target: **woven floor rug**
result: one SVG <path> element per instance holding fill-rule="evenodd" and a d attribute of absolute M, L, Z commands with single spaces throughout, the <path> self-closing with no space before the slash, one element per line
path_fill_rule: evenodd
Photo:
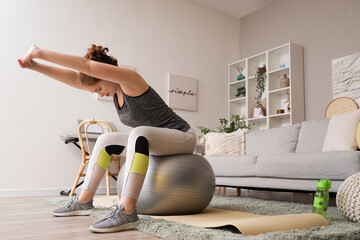
<path fill-rule="evenodd" d="M 309 230 L 296 230 L 279 232 L 275 232 L 253 236 L 244 236 L 234 228 L 228 227 L 217 229 L 208 229 L 190 226 L 176 222 L 173 222 L 160 219 L 154 219 L 148 216 L 140 215 L 140 220 L 136 230 L 138 230 L 151 235 L 165 239 L 172 240 L 186 239 L 197 240 L 209 239 L 214 240 L 230 240 L 234 239 L 259 240 L 298 239 L 344 239 L 351 240 L 360 239 L 360 223 L 355 223 L 348 220 L 338 211 L 336 207 L 329 207 L 328 212 L 328 217 L 331 221 L 329 226 L 323 227 L 316 227 Z M 312 204 L 305 204 L 262 200 L 250 198 L 236 197 L 224 197 L 215 195 L 209 207 L 239 211 L 265 215 L 278 215 L 285 214 L 308 213 L 312 211 Z M 69 197 L 48 198 L 46 202 L 59 206 L 65 205 L 70 199 Z M 108 209 L 95 207 L 91 215 L 97 218 L 104 218 L 112 209 Z"/>

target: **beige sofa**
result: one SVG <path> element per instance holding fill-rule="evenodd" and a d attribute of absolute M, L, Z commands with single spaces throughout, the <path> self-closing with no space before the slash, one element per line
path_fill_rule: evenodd
<path fill-rule="evenodd" d="M 327 135 L 330 119 L 315 121 L 308 121 L 295 125 L 265 130 L 250 131 L 246 136 L 246 155 L 237 155 L 207 156 L 204 152 L 206 146 L 199 144 L 197 148 L 197 152 L 204 155 L 213 168 L 215 174 L 217 186 L 226 186 L 240 188 L 286 190 L 295 191 L 316 191 L 317 179 L 329 179 L 333 182 L 330 192 L 337 192 L 340 185 L 346 178 L 360 171 L 360 151 L 331 151 L 323 152 L 323 146 Z"/>

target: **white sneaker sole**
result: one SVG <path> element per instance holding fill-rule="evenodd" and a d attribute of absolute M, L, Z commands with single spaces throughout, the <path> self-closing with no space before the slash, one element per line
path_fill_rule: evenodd
<path fill-rule="evenodd" d="M 90 231 L 100 233 L 107 233 L 123 231 L 127 230 L 131 230 L 135 229 L 136 225 L 137 225 L 138 221 L 135 222 L 126 224 L 124 224 L 120 226 L 109 228 L 98 228 L 91 226 L 89 228 Z"/>
<path fill-rule="evenodd" d="M 75 216 L 89 216 L 91 212 L 92 209 L 88 210 L 82 210 L 67 212 L 63 213 L 59 213 L 51 212 L 51 214 L 58 217 Z"/>

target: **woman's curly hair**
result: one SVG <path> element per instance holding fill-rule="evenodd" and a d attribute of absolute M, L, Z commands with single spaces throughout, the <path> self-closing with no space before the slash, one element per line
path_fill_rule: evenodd
<path fill-rule="evenodd" d="M 87 52 L 84 56 L 84 58 L 95 61 L 113 65 L 118 67 L 117 59 L 111 56 L 107 55 L 107 53 L 109 50 L 108 48 L 100 46 L 96 46 L 94 43 L 90 48 L 88 48 Z M 100 81 L 100 79 L 87 75 L 83 73 L 80 73 L 80 80 L 83 85 L 86 86 L 92 85 Z"/>

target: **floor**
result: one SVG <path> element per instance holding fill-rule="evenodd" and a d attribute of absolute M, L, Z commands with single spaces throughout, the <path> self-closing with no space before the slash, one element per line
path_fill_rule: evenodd
<path fill-rule="evenodd" d="M 55 207 L 43 201 L 49 197 L 40 196 L 35 197 L 4 197 L 0 198 L 0 239 L 50 239 L 54 240 L 61 239 L 119 239 L 136 240 L 145 239 L 149 240 L 158 238 L 154 237 L 138 231 L 127 231 L 118 233 L 100 234 L 91 233 L 87 228 L 97 220 L 92 217 L 52 217 L 49 212 Z M 292 193 L 246 190 L 241 190 L 241 196 L 271 200 L 309 203 L 313 203 L 313 194 L 307 193 Z M 237 196 L 237 190 L 232 188 L 227 188 L 224 193 L 222 188 L 219 194 L 229 196 Z M 335 196 L 330 196 L 330 205 L 335 205 Z"/>
<path fill-rule="evenodd" d="M 44 202 L 47 197 L 42 196 L 40 197 L 10 197 L 0 198 L 0 240 L 17 239 L 56 240 L 73 239 L 85 240 L 92 239 L 119 239 L 136 240 L 145 239 L 143 240 L 160 239 L 137 231 L 127 231 L 119 233 L 98 234 L 92 233 L 88 230 L 89 226 L 96 221 L 96 219 L 88 216 L 72 217 L 53 217 L 50 213 L 54 206 Z"/>

